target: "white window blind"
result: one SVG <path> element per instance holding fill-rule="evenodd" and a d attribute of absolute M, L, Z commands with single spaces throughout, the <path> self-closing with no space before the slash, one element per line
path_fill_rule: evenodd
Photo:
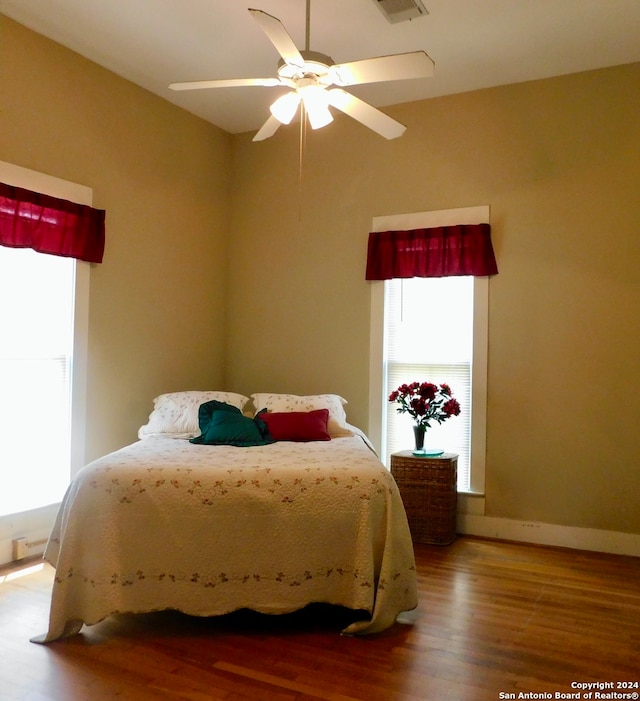
<path fill-rule="evenodd" d="M 471 438 L 471 406 L 474 312 L 473 298 L 474 284 L 472 277 L 448 277 L 444 278 L 426 278 L 396 279 L 385 282 L 384 379 L 387 396 L 401 384 L 416 381 L 449 384 L 455 397 L 461 405 L 461 414 L 446 421 L 442 424 L 433 423 L 426 436 L 425 446 L 441 448 L 458 454 L 458 490 L 466 491 L 470 490 Z M 388 465 L 391 453 L 413 448 L 412 417 L 396 413 L 397 404 L 386 402 L 385 458 Z"/>
<path fill-rule="evenodd" d="M 75 275 L 76 262 L 72 259 L 37 253 L 30 249 L 16 249 L 0 246 L 0 402 L 0 515 L 21 512 L 60 501 L 69 482 L 71 439 L 71 402 L 70 385 L 74 330 L 73 324 Z"/>

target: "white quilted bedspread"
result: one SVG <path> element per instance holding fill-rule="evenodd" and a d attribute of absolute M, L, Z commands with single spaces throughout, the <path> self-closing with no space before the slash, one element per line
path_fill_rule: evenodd
<path fill-rule="evenodd" d="M 159 437 L 147 438 L 89 464 L 78 475 L 66 493 L 44 556 L 56 568 L 48 633 L 32 640 L 44 643 L 79 632 L 83 624 L 94 624 L 113 613 L 174 609 L 198 616 L 219 615 L 245 607 L 264 613 L 292 612 L 312 602 L 330 603 L 370 612 L 343 632 L 350 634 L 379 632 L 393 624 L 398 613 L 417 607 L 416 574 L 412 542 L 396 482 L 359 435 L 324 442 L 300 443 L 283 442 L 252 448 L 194 445 L 187 441 Z"/>

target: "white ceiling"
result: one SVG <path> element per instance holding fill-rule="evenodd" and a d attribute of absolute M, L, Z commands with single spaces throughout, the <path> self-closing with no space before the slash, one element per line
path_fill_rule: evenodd
<path fill-rule="evenodd" d="M 310 49 L 330 55 L 336 63 L 415 50 L 425 50 L 436 63 L 432 78 L 352 87 L 349 91 L 378 107 L 488 87 L 640 61 L 640 0 L 422 0 L 430 14 L 408 22 L 391 25 L 371 0 L 311 0 Z M 243 87 L 177 93 L 166 88 L 170 82 L 224 78 L 274 77 L 279 55 L 247 10 L 251 5 L 280 19 L 299 48 L 305 49 L 305 0 L 0 0 L 0 12 L 124 77 L 232 133 L 258 129 L 266 119 L 277 88 Z"/>

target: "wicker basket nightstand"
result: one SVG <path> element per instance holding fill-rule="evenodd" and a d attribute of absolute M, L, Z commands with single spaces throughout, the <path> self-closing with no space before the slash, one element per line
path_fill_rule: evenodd
<path fill-rule="evenodd" d="M 391 472 L 397 483 L 405 508 L 411 532 L 414 542 L 444 545 L 449 544 L 456 538 L 457 490 L 457 454 L 447 453 L 437 457 L 418 457 L 413 455 L 411 451 L 403 451 L 391 455 Z"/>

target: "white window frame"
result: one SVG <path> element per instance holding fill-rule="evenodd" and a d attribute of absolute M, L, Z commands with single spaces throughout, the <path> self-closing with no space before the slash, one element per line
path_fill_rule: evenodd
<path fill-rule="evenodd" d="M 475 277 L 474 282 L 474 310 L 472 391 L 470 494 L 484 494 L 485 486 L 488 345 L 489 277 Z M 370 314 L 370 361 L 369 384 L 369 435 L 376 449 L 383 455 L 386 407 L 384 368 L 384 281 L 371 282 Z M 404 230 L 463 224 L 489 223 L 490 207 L 482 206 L 375 217 L 372 222 L 372 231 Z"/>
<path fill-rule="evenodd" d="M 73 355 L 71 373 L 71 388 L 72 396 L 70 472 L 70 481 L 85 464 L 87 375 L 90 275 L 91 263 L 75 260 Z M 90 206 L 93 204 L 93 190 L 88 187 L 0 160 L 0 182 Z M 57 504 L 0 518 L 0 563 L 10 561 L 11 539 L 25 536 L 35 547 L 29 551 L 30 556 L 42 551 L 42 545 L 49 535 L 57 509 Z"/>

